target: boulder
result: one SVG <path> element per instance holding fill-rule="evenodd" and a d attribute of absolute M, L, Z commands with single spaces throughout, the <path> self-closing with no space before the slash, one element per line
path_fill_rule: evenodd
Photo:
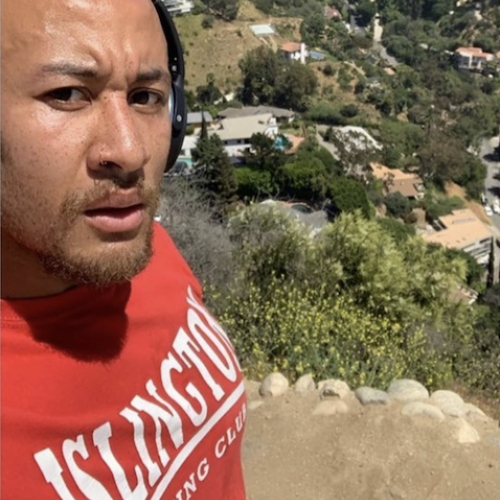
<path fill-rule="evenodd" d="M 286 377 L 280 373 L 276 372 L 269 375 L 263 380 L 260 386 L 259 391 L 260 395 L 265 397 L 270 396 L 274 397 L 279 396 L 283 394 L 287 391 L 289 387 L 289 383 Z"/>
<path fill-rule="evenodd" d="M 428 417 L 440 421 L 444 421 L 445 417 L 443 413 L 440 409 L 433 405 L 423 402 L 415 401 L 406 404 L 401 410 L 401 414 L 407 416 L 415 416 L 419 415 Z"/>
<path fill-rule="evenodd" d="M 430 402 L 440 409 L 446 415 L 456 417 L 462 417 L 466 415 L 467 411 L 463 399 L 456 393 L 452 391 L 444 390 L 440 390 L 433 392 L 430 398 Z"/>
<path fill-rule="evenodd" d="M 479 434 L 475 428 L 470 424 L 462 418 L 452 419 L 451 424 L 453 435 L 457 442 L 461 444 L 473 444 L 479 442 L 480 438 Z"/>
<path fill-rule="evenodd" d="M 388 394 L 384 391 L 367 387 L 361 387 L 355 390 L 355 395 L 361 404 L 365 405 L 376 404 L 388 404 L 389 400 Z"/>
<path fill-rule="evenodd" d="M 389 396 L 389 398 L 404 402 L 418 401 L 427 400 L 429 397 L 429 392 L 422 384 L 417 381 L 408 379 L 401 379 L 397 380 L 394 380 L 390 385 L 387 392 Z"/>
<path fill-rule="evenodd" d="M 313 378 L 309 373 L 300 377 L 296 382 L 294 386 L 295 392 L 303 394 L 309 392 L 316 390 L 316 385 Z"/>
<path fill-rule="evenodd" d="M 319 382 L 318 387 L 320 394 L 320 398 L 322 399 L 330 397 L 337 397 L 343 399 L 351 394 L 351 391 L 347 383 L 341 380 L 335 379 L 329 379 Z"/>

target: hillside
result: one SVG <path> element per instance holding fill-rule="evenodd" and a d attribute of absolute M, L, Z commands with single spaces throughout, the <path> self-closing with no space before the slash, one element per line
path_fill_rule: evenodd
<path fill-rule="evenodd" d="M 212 28 L 206 29 L 202 27 L 203 14 L 181 16 L 175 17 L 175 23 L 185 50 L 187 88 L 194 91 L 198 85 L 205 85 L 207 75 L 211 73 L 215 76 L 215 84 L 226 92 L 232 92 L 241 82 L 241 73 L 238 67 L 238 62 L 246 52 L 262 45 L 271 46 L 274 50 L 286 39 L 278 34 L 273 37 L 256 37 L 249 27 L 254 24 L 271 23 L 278 31 L 280 27 L 292 27 L 292 33 L 296 32 L 301 20 L 297 18 L 270 18 L 257 10 L 253 4 L 247 0 L 241 0 L 237 19 L 231 22 L 215 19 Z"/>

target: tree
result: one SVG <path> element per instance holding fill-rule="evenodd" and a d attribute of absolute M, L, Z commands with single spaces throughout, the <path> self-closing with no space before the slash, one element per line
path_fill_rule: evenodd
<path fill-rule="evenodd" d="M 272 177 L 270 172 L 258 170 L 247 167 L 240 167 L 234 170 L 238 188 L 238 196 L 243 199 L 247 198 L 256 199 L 267 198 L 275 194 L 275 189 Z"/>
<path fill-rule="evenodd" d="M 357 6 L 357 13 L 362 26 L 368 26 L 371 22 L 377 12 L 377 8 L 376 3 L 369 0 L 362 0 Z"/>
<path fill-rule="evenodd" d="M 215 86 L 214 82 L 210 82 L 203 86 L 198 86 L 196 90 L 197 99 L 201 104 L 206 105 L 210 105 L 214 104 L 218 100 L 223 98 L 223 95 L 218 87 Z"/>
<path fill-rule="evenodd" d="M 359 210 L 365 218 L 370 218 L 372 214 L 372 208 L 367 197 L 365 190 L 362 184 L 357 180 L 345 177 L 339 177 L 331 182 L 329 188 L 329 194 L 331 201 L 328 209 L 333 215 L 337 215 L 341 213 L 352 213 Z"/>
<path fill-rule="evenodd" d="M 227 205 L 233 201 L 237 188 L 236 180 L 234 174 L 233 167 L 225 150 L 222 141 L 218 135 L 214 134 L 208 137 L 200 137 L 195 147 L 192 152 L 193 163 L 195 174 L 195 180 L 200 187 L 207 195 L 213 204 L 221 207 L 221 214 L 223 213 Z"/>
<path fill-rule="evenodd" d="M 237 16 L 239 8 L 239 2 L 236 0 L 204 0 L 204 2 L 209 12 L 210 12 L 226 21 L 233 21 Z"/>
<path fill-rule="evenodd" d="M 279 190 L 281 196 L 286 196 L 293 199 L 307 201 L 313 203 L 321 203 L 325 198 L 328 181 L 328 174 L 326 168 L 322 162 L 317 158 L 313 158 L 309 160 L 298 160 L 291 163 L 287 163 L 280 168 L 276 175 L 276 179 Z"/>
<path fill-rule="evenodd" d="M 311 68 L 296 61 L 284 64 L 275 81 L 274 99 L 274 104 L 281 107 L 298 111 L 305 111 L 309 106 L 310 98 L 315 94 L 318 86 L 318 80 L 315 74 Z"/>
<path fill-rule="evenodd" d="M 303 41 L 308 44 L 316 46 L 320 44 L 321 38 L 324 32 L 325 28 L 325 16 L 321 13 L 314 13 L 306 17 L 305 17 L 300 27 L 300 31 Z"/>
<path fill-rule="evenodd" d="M 250 150 L 244 153 L 247 167 L 258 170 L 270 172 L 273 178 L 276 170 L 285 163 L 286 157 L 282 150 L 275 147 L 275 139 L 267 136 L 261 133 L 256 133 L 251 136 L 250 143 Z"/>
<path fill-rule="evenodd" d="M 277 54 L 270 48 L 265 46 L 261 46 L 257 48 L 249 51 L 245 55 L 238 63 L 243 75 L 242 102 L 247 105 L 266 104 L 272 103 L 277 76 L 280 68 L 280 60 Z"/>
<path fill-rule="evenodd" d="M 410 205 L 408 199 L 398 192 L 394 192 L 387 195 L 384 202 L 389 212 L 393 217 L 398 218 L 404 218 L 408 216 L 411 210 Z"/>

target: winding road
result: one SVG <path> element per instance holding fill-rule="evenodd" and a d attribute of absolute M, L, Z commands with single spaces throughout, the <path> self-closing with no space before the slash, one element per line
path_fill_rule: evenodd
<path fill-rule="evenodd" d="M 481 160 L 487 168 L 487 176 L 485 182 L 485 193 L 490 205 L 492 204 L 495 198 L 500 198 L 500 162 L 493 159 L 493 152 L 495 148 L 499 143 L 500 137 L 493 137 L 488 139 L 484 139 L 481 143 L 479 151 L 479 156 Z M 500 215 L 494 213 L 490 218 L 493 226 L 500 232 Z"/>

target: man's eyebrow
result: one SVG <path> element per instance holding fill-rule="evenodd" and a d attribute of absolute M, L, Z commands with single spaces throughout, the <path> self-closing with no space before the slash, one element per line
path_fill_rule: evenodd
<path fill-rule="evenodd" d="M 87 78 L 94 78 L 94 79 L 99 77 L 98 71 L 94 68 L 87 66 L 75 64 L 73 63 L 63 62 L 61 63 L 52 63 L 46 64 L 41 67 L 41 73 L 46 74 L 55 74 L 73 76 Z"/>
<path fill-rule="evenodd" d="M 170 72 L 160 67 L 153 67 L 139 72 L 136 79 L 137 82 L 155 82 L 157 81 L 166 83 L 169 87 L 171 84 L 171 77 Z"/>
<path fill-rule="evenodd" d="M 51 63 L 43 65 L 40 72 L 43 74 L 55 74 L 67 76 L 71 76 L 90 79 L 100 79 L 103 75 L 99 73 L 97 69 L 89 66 L 82 65 L 66 62 L 62 62 L 60 63 Z M 165 82 L 169 87 L 171 84 L 171 76 L 169 71 L 161 67 L 152 67 L 139 72 L 136 78 L 136 82 Z"/>

